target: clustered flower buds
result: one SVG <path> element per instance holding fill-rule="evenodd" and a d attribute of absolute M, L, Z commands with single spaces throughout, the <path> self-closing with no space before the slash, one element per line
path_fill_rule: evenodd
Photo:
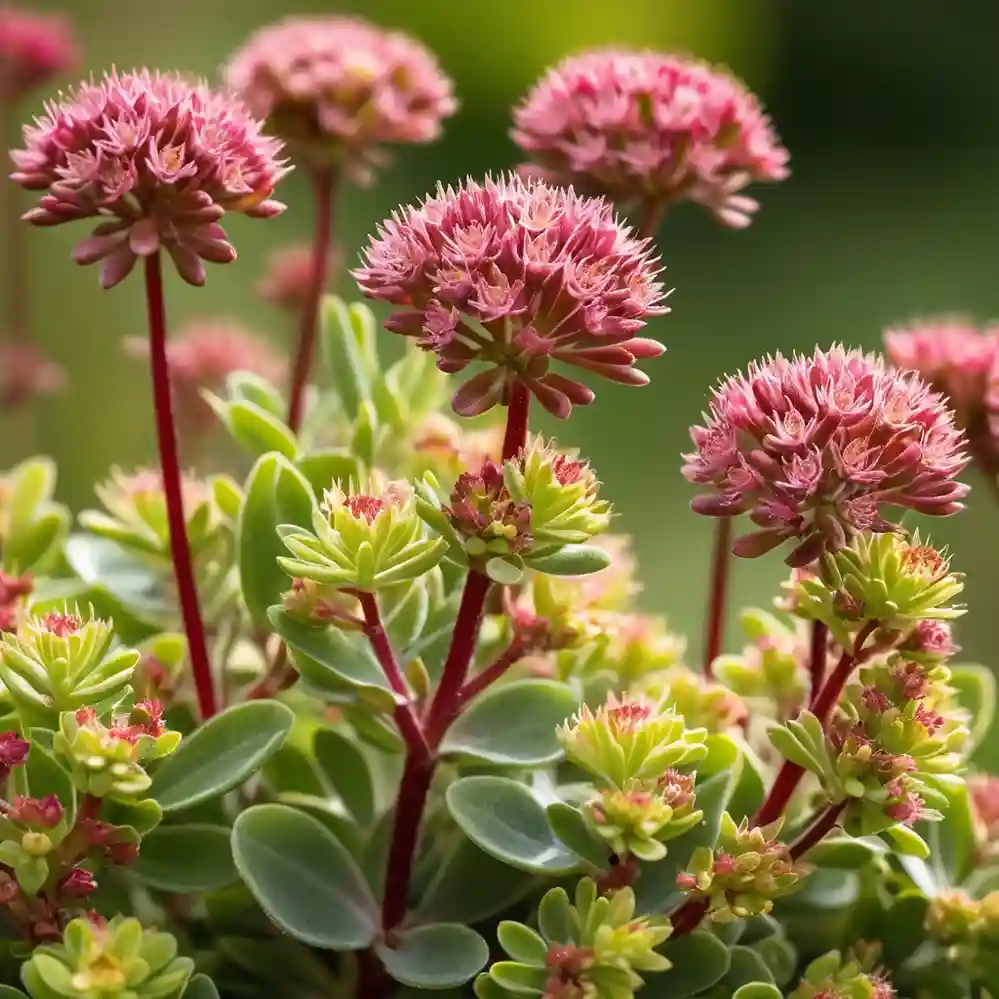
<path fill-rule="evenodd" d="M 895 991 L 889 982 L 878 974 L 865 972 L 856 961 L 844 960 L 839 952 L 833 951 L 813 961 L 806 969 L 805 976 L 797 987 L 790 995 L 789 999 L 894 999 Z"/>
<path fill-rule="evenodd" d="M 290 150 L 314 167 L 345 166 L 358 181 L 368 178 L 371 168 L 383 161 L 379 147 L 388 144 L 430 142 L 440 134 L 442 120 L 452 115 L 457 108 L 450 81 L 443 73 L 432 53 L 417 41 L 401 33 L 387 31 L 360 20 L 333 16 L 288 18 L 258 31 L 233 57 L 225 71 L 226 83 L 245 100 L 254 115 L 268 121 L 268 125 L 287 142 Z"/>
<path fill-rule="evenodd" d="M 634 367 L 636 361 L 660 355 L 660 343 L 635 336 L 649 318 L 666 312 L 651 245 L 617 222 L 609 204 L 539 182 L 507 176 L 440 189 L 420 206 L 403 208 L 381 226 L 354 275 L 365 294 L 409 309 L 396 312 L 386 324 L 390 330 L 416 338 L 417 345 L 437 355 L 440 369 L 450 373 L 462 372 L 473 361 L 485 362 L 487 369 L 471 377 L 454 395 L 454 409 L 463 416 L 478 415 L 507 400 L 513 381 L 524 384 L 550 412 L 564 419 L 574 406 L 593 401 L 591 389 L 552 370 L 552 362 L 562 362 L 626 385 L 646 385 L 648 377 Z"/>
<path fill-rule="evenodd" d="M 0 104 L 13 104 L 37 87 L 47 83 L 53 78 L 75 67 L 80 60 L 80 53 L 69 22 L 60 15 L 42 14 L 5 4 L 0 10 Z"/>
<path fill-rule="evenodd" d="M 745 558 L 764 554 L 789 539 L 797 543 L 786 561 L 793 566 L 807 566 L 825 552 L 837 551 L 858 534 L 898 529 L 885 515 L 885 507 L 898 507 L 932 515 L 957 513 L 968 487 L 953 481 L 969 460 L 963 450 L 963 436 L 944 400 L 914 373 L 889 370 L 880 358 L 837 346 L 809 357 L 795 355 L 789 360 L 779 354 L 726 379 L 713 394 L 705 424 L 691 429 L 695 450 L 685 456 L 684 477 L 707 490 L 691 503 L 696 512 L 722 518 L 746 512 L 759 529 L 736 540 L 734 551 Z"/>
<path fill-rule="evenodd" d="M 729 74 L 693 60 L 654 52 L 632 52 L 611 49 L 570 57 L 546 73 L 515 111 L 513 138 L 540 166 L 538 172 L 553 183 L 570 184 L 629 203 L 664 207 L 684 200 L 703 204 L 721 223 L 738 228 L 748 225 L 758 203 L 740 193 L 752 181 L 782 181 L 787 175 L 788 152 L 779 142 L 757 99 Z"/>
<path fill-rule="evenodd" d="M 721 821 L 720 836 L 716 847 L 697 847 L 693 853 L 688 870 L 677 875 L 677 886 L 691 898 L 706 901 L 708 917 L 718 923 L 770 913 L 775 900 L 796 890 L 809 869 L 794 859 L 787 845 L 777 840 L 782 819 L 764 827 L 751 826 L 746 819 L 739 825 L 725 812 Z"/>
<path fill-rule="evenodd" d="M 303 306 L 309 293 L 312 275 L 312 248 L 306 243 L 280 247 L 269 255 L 265 272 L 256 287 L 256 291 L 265 301 L 297 315 Z M 338 269 L 331 260 L 330 271 Z"/>
<path fill-rule="evenodd" d="M 444 538 L 430 537 L 417 511 L 411 486 L 403 481 L 388 482 L 372 474 L 368 492 L 345 491 L 337 485 L 326 491 L 321 507 L 313 516 L 314 533 L 292 526 L 283 526 L 278 529 L 284 543 L 294 557 L 279 557 L 279 564 L 290 576 L 336 587 L 372 591 L 415 579 L 428 571 L 440 561 L 449 544 Z"/>
<path fill-rule="evenodd" d="M 0 411 L 17 409 L 25 405 L 38 395 L 46 395 L 58 393 L 66 386 L 66 371 L 58 364 L 46 356 L 36 344 L 26 340 L 11 340 L 0 343 Z"/>
<path fill-rule="evenodd" d="M 519 994 L 528 991 L 545 999 L 573 999 L 584 996 L 604 996 L 631 999 L 644 982 L 638 972 L 658 972 L 670 969 L 670 962 L 655 950 L 671 935 L 670 923 L 662 917 L 635 918 L 635 896 L 629 887 L 616 891 L 609 897 L 598 897 L 596 884 L 586 877 L 577 884 L 573 905 L 564 889 L 554 888 L 543 897 L 539 910 L 539 933 L 527 926 L 511 921 L 501 922 L 498 929 L 499 943 L 512 959 L 494 963 L 482 978 Z"/>
<path fill-rule="evenodd" d="M 991 892 L 981 899 L 974 899 L 961 889 L 951 889 L 943 892 L 931 900 L 927 911 L 926 926 L 932 937 L 944 945 L 971 948 L 984 944 L 991 948 L 999 938 L 999 892 Z"/>
<path fill-rule="evenodd" d="M 747 708 L 739 697 L 722 684 L 710 681 L 686 667 L 678 665 L 653 674 L 637 684 L 637 690 L 652 700 L 667 699 L 675 711 L 683 717 L 685 724 L 694 729 L 704 729 L 710 734 L 723 733 L 744 725 L 748 717 Z"/>
<path fill-rule="evenodd" d="M 36 894 L 49 879 L 50 867 L 48 857 L 66 837 L 70 828 L 62 803 L 54 794 L 40 799 L 18 796 L 0 813 L 0 861 L 11 869 L 20 889 L 27 894 Z"/>
<path fill-rule="evenodd" d="M 11 731 L 0 732 L 0 784 L 6 781 L 15 767 L 22 765 L 26 760 L 30 747 L 30 743 L 19 736 L 17 732 Z"/>
<path fill-rule="evenodd" d="M 25 598 L 33 592 L 34 582 L 31 577 L 9 575 L 0 568 L 0 633 L 16 631 L 24 608 Z"/>
<path fill-rule="evenodd" d="M 29 190 L 45 192 L 25 220 L 42 227 L 89 218 L 102 219 L 91 236 L 77 245 L 74 256 L 81 265 L 102 261 L 101 284 L 108 289 L 129 275 L 137 260 L 166 249 L 183 279 L 198 286 L 206 280 L 203 262 L 228 263 L 237 255 L 218 222 L 228 211 L 264 218 L 281 212 L 284 206 L 269 198 L 286 169 L 279 157 L 281 142 L 261 135 L 261 127 L 236 98 L 175 75 L 141 72 L 111 73 L 96 83 L 82 83 L 70 95 L 46 105 L 46 114 L 24 129 L 25 148 L 10 153 L 16 169 L 11 179 Z"/>

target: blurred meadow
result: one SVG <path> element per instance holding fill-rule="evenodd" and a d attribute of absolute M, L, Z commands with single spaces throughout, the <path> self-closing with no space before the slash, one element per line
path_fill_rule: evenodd
<path fill-rule="evenodd" d="M 375 186 L 342 197 L 336 235 L 351 266 L 365 234 L 399 202 L 418 198 L 436 183 L 508 168 L 518 161 L 508 135 L 510 107 L 548 64 L 579 48 L 616 43 L 682 51 L 728 65 L 762 96 L 791 155 L 792 178 L 780 186 L 753 189 L 763 206 L 748 231 L 724 230 L 694 205 L 668 216 L 659 239 L 674 311 L 651 328 L 669 352 L 649 367 L 653 384 L 641 391 L 602 384 L 596 404 L 557 429 L 561 442 L 580 446 L 592 460 L 619 512 L 618 528 L 636 535 L 649 610 L 662 610 L 698 649 L 712 524 L 688 512 L 691 490 L 679 474 L 680 455 L 713 381 L 764 352 L 832 344 L 878 348 L 884 326 L 919 316 L 962 311 L 982 319 L 999 314 L 999 134 L 994 127 L 999 79 L 988 67 L 999 33 L 999 4 L 985 0 L 850 0 L 829 6 L 800 0 L 512 0 L 485 6 L 446 0 L 417 4 L 404 0 L 289 5 L 280 0 L 174 0 L 161 4 L 112 0 L 67 0 L 33 5 L 63 10 L 75 20 L 90 70 L 139 66 L 192 71 L 216 80 L 219 66 L 256 26 L 290 13 L 345 11 L 410 31 L 436 50 L 463 104 L 438 144 L 404 150 Z M 85 227 L 68 226 L 26 233 L 33 326 L 41 342 L 70 372 L 68 390 L 37 405 L 34 446 L 59 461 L 61 498 L 77 509 L 90 503 L 92 484 L 113 465 L 139 465 L 154 456 L 154 435 L 147 370 L 123 354 L 121 339 L 144 329 L 141 282 L 132 279 L 110 293 L 98 289 L 96 269 L 77 268 L 68 254 Z M 269 249 L 308 236 L 310 201 L 301 176 L 291 176 L 276 193 L 291 209 L 276 221 L 226 220 L 240 258 L 234 265 L 212 268 L 202 291 L 170 278 L 168 308 L 172 327 L 201 315 L 233 316 L 289 347 L 293 339 L 280 314 L 260 304 L 252 292 Z M 959 632 L 967 657 L 995 665 L 993 609 L 999 595 L 998 510 L 991 490 L 979 487 L 962 517 L 933 525 L 933 537 L 955 550 L 955 567 L 968 573 L 969 616 Z M 737 564 L 733 605 L 770 603 L 782 573 L 779 558 Z M 0 426 L 0 468 L 25 456 L 31 441 L 20 416 Z M 357 292 L 342 271 L 338 290 L 350 297 Z M 400 350 L 399 338 L 384 335 L 385 351 Z M 20 112 L 27 121 L 35 109 L 30 99 Z"/>

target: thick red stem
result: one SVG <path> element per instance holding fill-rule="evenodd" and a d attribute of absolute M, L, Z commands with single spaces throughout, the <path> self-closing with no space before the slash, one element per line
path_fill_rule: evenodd
<path fill-rule="evenodd" d="M 304 403 L 318 332 L 320 303 L 329 275 L 334 208 L 337 182 L 336 172 L 329 170 L 316 170 L 312 177 L 315 200 L 315 217 L 309 283 L 306 299 L 302 307 L 298 345 L 294 365 L 287 422 L 291 430 L 296 432 L 300 429 L 304 413 Z"/>
<path fill-rule="evenodd" d="M 689 899 L 674 912 L 670 918 L 673 928 L 671 935 L 672 939 L 683 936 L 695 930 L 706 915 L 710 907 L 709 899 Z"/>
<path fill-rule="evenodd" d="M 527 441 L 530 403 L 531 396 L 528 387 L 519 379 L 515 379 L 511 388 L 508 406 L 507 421 L 502 450 L 502 457 L 504 461 L 517 455 L 524 447 Z"/>
<path fill-rule="evenodd" d="M 731 555 L 731 518 L 726 517 L 718 520 L 716 524 L 710 586 L 709 605 L 704 650 L 703 671 L 706 677 L 712 678 L 714 661 L 722 651 L 722 641 L 724 629 L 729 570 Z"/>
<path fill-rule="evenodd" d="M 524 656 L 526 650 L 525 645 L 520 639 L 514 638 L 506 649 L 488 666 L 465 683 L 459 694 L 459 704 L 463 705 L 479 694 L 497 680 L 512 666 Z"/>
<path fill-rule="evenodd" d="M 204 626 L 200 612 L 182 498 L 182 483 L 173 413 L 166 347 L 166 324 L 160 256 L 158 252 L 145 258 L 145 279 L 150 341 L 151 368 L 157 435 L 170 536 L 170 546 L 184 629 L 186 634 L 200 713 L 203 720 L 216 714 L 216 700 Z"/>
<path fill-rule="evenodd" d="M 827 662 L 828 628 L 822 621 L 814 620 L 812 626 L 809 657 L 810 695 L 812 705 L 814 705 L 820 693 L 825 676 Z"/>
<path fill-rule="evenodd" d="M 818 817 L 791 846 L 790 851 L 792 858 L 796 860 L 803 856 L 826 836 L 838 824 L 840 816 L 846 806 L 846 802 L 829 806 Z"/>

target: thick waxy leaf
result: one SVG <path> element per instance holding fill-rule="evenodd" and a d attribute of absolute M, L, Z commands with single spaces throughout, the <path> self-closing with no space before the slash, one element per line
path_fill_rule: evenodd
<path fill-rule="evenodd" d="M 28 999 L 27 995 L 19 989 L 6 985 L 0 985 L 0 999 Z M 188 993 L 185 992 L 185 998 Z"/>
<path fill-rule="evenodd" d="M 442 923 L 418 926 L 400 933 L 391 948 L 383 942 L 377 942 L 375 949 L 387 972 L 397 981 L 417 988 L 442 989 L 460 985 L 474 977 L 485 965 L 489 957 L 489 949 L 484 939 L 471 928 L 463 925 Z"/>
<path fill-rule="evenodd" d="M 277 453 L 264 454 L 256 463 L 246 481 L 246 493 L 236 529 L 242 593 L 255 625 L 269 631 L 268 608 L 278 603 L 283 592 L 290 588 L 292 580 L 278 567 L 277 558 L 288 553 L 276 530 L 279 524 L 290 524 L 309 528 L 315 500 L 309 483 L 288 459 Z"/>
<path fill-rule="evenodd" d="M 546 812 L 550 826 L 557 838 L 589 864 L 601 871 L 606 872 L 610 870 L 610 853 L 607 843 L 592 830 L 581 811 L 571 805 L 559 802 L 547 805 Z"/>
<path fill-rule="evenodd" d="M 371 775 L 366 758 L 357 746 L 342 734 L 332 729 L 321 729 L 316 732 L 314 740 L 314 751 L 317 763 L 329 783 L 358 823 L 365 824 L 371 822 L 374 815 L 374 790 Z"/>
<path fill-rule="evenodd" d="M 285 805 L 268 804 L 251 807 L 237 818 L 232 834 L 233 859 L 244 881 L 270 918 L 290 936 L 316 947 L 335 950 L 359 950 L 372 944 L 379 919 L 378 906 L 351 854 L 315 819 Z"/>
<path fill-rule="evenodd" d="M 730 965 L 729 970 L 725 977 L 725 984 L 729 987 L 736 990 L 747 984 L 754 983 L 774 983 L 774 978 L 768 966 L 756 951 L 749 947 L 743 946 L 733 946 L 730 951 Z"/>
<path fill-rule="evenodd" d="M 77 794 L 75 784 L 70 774 L 58 761 L 42 740 L 51 734 L 42 730 L 32 729 L 30 735 L 32 745 L 25 766 L 25 771 L 27 778 L 27 793 L 30 797 L 43 798 L 49 795 L 56 795 L 66 811 L 66 820 L 71 826 L 75 815 Z"/>
<path fill-rule="evenodd" d="M 760 982 L 743 985 L 733 994 L 732 999 L 783 999 L 781 991 L 773 984 Z"/>
<path fill-rule="evenodd" d="M 959 702 L 969 713 L 971 717 L 970 725 L 972 746 L 977 746 L 989 731 L 996 716 L 996 680 L 992 671 L 983 666 L 974 664 L 963 664 L 951 668 L 950 684 L 956 689 Z"/>
<path fill-rule="evenodd" d="M 879 859 L 884 858 L 888 851 L 884 843 L 876 837 L 866 837 L 858 838 L 843 836 L 828 837 L 807 852 L 808 862 L 820 867 L 844 870 L 858 870 Z"/>
<path fill-rule="evenodd" d="M 193 976 L 183 994 L 183 999 L 219 999 L 219 993 L 213 982 L 208 976 L 201 974 Z"/>
<path fill-rule="evenodd" d="M 143 839 L 139 858 L 132 870 L 145 885 L 164 891 L 180 894 L 197 893 L 215 890 L 236 882 L 239 876 L 232 859 L 230 840 L 230 830 L 226 827 L 192 823 L 183 825 L 159 827 Z"/>
<path fill-rule="evenodd" d="M 703 931 L 696 931 L 675 940 L 669 940 L 658 950 L 673 964 L 672 968 L 661 974 L 646 976 L 646 984 L 642 989 L 643 999 L 683 999 L 700 994 L 722 979 L 729 970 L 730 959 L 728 947 L 710 933 Z"/>
<path fill-rule="evenodd" d="M 164 760 L 155 773 L 150 794 L 166 812 L 180 810 L 220 795 L 244 781 L 283 743 L 294 723 L 294 713 L 280 702 L 260 700 L 234 706 L 217 715 L 185 740 L 174 754 Z"/>
<path fill-rule="evenodd" d="M 600 571 L 610 565 L 611 557 L 607 552 L 595 546 L 571 544 L 565 546 L 557 552 L 548 556 L 532 560 L 531 565 L 536 571 L 558 576 L 577 576 L 590 574 Z"/>
<path fill-rule="evenodd" d="M 321 497 L 324 490 L 329 489 L 335 484 L 345 487 L 352 481 L 359 481 L 359 462 L 347 449 L 339 450 L 330 449 L 313 452 L 298 458 L 297 467 L 311 484 L 317 497 Z"/>
<path fill-rule="evenodd" d="M 555 730 L 578 706 L 578 696 L 566 685 L 546 680 L 525 680 L 494 688 L 475 699 L 450 729 L 441 746 L 441 753 L 466 757 L 488 763 L 521 767 L 542 765 L 559 759 L 562 753 Z"/>
<path fill-rule="evenodd" d="M 578 868 L 579 858 L 556 839 L 549 826 L 544 810 L 529 789 L 518 782 L 500 776 L 470 776 L 458 780 L 448 788 L 447 803 L 452 815 L 467 836 L 486 852 L 510 865 L 530 872 L 554 874 L 570 872 Z"/>

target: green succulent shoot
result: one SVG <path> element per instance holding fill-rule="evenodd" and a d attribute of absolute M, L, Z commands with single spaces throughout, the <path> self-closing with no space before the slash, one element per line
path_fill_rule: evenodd
<path fill-rule="evenodd" d="M 789 999 L 893 999 L 895 992 L 889 982 L 877 974 L 865 972 L 856 961 L 844 960 L 839 951 L 832 951 L 810 963 L 801 982 L 790 994 Z"/>
<path fill-rule="evenodd" d="M 22 968 L 22 981 L 32 999 L 175 999 L 182 994 L 194 970 L 194 962 L 189 958 L 177 956 L 177 942 L 171 934 L 154 930 L 144 930 L 137 919 L 118 917 L 106 922 L 97 917 L 73 919 L 66 927 L 61 944 L 38 946 Z"/>
<path fill-rule="evenodd" d="M 77 610 L 62 610 L 24 620 L 16 633 L 0 632 L 0 676 L 23 719 L 33 724 L 46 724 L 54 728 L 61 713 L 112 702 L 125 692 L 141 654 L 134 650 L 114 645 L 112 622 L 94 618 L 92 608 L 85 619 Z"/>
<path fill-rule="evenodd" d="M 162 709 L 157 701 L 139 702 L 127 716 L 113 717 L 109 726 L 103 723 L 92 707 L 62 714 L 53 745 L 57 756 L 67 763 L 79 792 L 97 797 L 106 797 L 126 801 L 135 799 L 147 791 L 152 782 L 143 765 L 170 755 L 180 744 L 181 734 L 166 729 L 162 716 Z"/>
<path fill-rule="evenodd" d="M 763 827 L 751 826 L 747 819 L 738 825 L 727 812 L 722 817 L 719 840 L 714 848 L 698 847 L 693 853 L 688 870 L 677 875 L 677 887 L 708 904 L 707 915 L 716 922 L 726 922 L 770 913 L 776 899 L 796 891 L 810 869 L 794 860 L 788 846 L 777 839 L 782 823 L 782 819 Z"/>
<path fill-rule="evenodd" d="M 947 554 L 921 542 L 917 532 L 910 541 L 900 535 L 887 533 L 859 535 L 849 546 L 822 558 L 816 575 L 801 573 L 789 583 L 789 606 L 802 618 L 823 621 L 840 644 L 849 648 L 855 633 L 873 622 L 885 630 L 907 636 L 921 621 L 949 621 L 964 613 L 964 607 L 952 603 L 963 590 L 963 575 L 951 571 Z"/>
<path fill-rule="evenodd" d="M 412 489 L 405 481 L 389 481 L 372 472 L 366 491 L 346 491 L 336 485 L 325 492 L 323 502 L 313 517 L 314 533 L 291 525 L 281 525 L 277 530 L 293 557 L 280 557 L 279 564 L 291 577 L 342 588 L 373 591 L 417 579 L 439 563 L 449 544 L 444 538 L 431 536 L 417 512 Z"/>
<path fill-rule="evenodd" d="M 538 932 L 518 922 L 502 921 L 498 928 L 499 942 L 511 960 L 497 962 L 477 980 L 475 990 L 480 999 L 490 999 L 497 995 L 581 995 L 612 999 L 632 999 L 644 982 L 639 972 L 662 972 L 672 967 L 669 961 L 655 950 L 671 935 L 670 921 L 662 917 L 635 918 L 635 894 L 627 887 L 608 896 L 599 897 L 595 883 L 586 877 L 577 884 L 573 903 L 563 888 L 550 889 L 539 904 Z"/>

